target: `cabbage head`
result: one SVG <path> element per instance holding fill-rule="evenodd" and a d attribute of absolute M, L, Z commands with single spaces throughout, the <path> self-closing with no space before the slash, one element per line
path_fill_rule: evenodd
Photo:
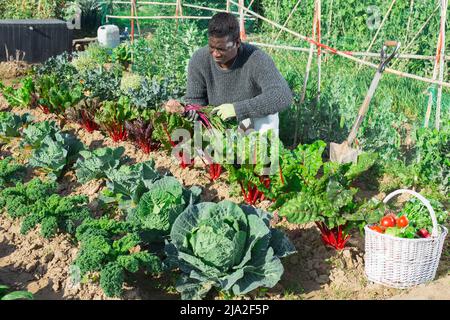
<path fill-rule="evenodd" d="M 168 257 L 168 263 L 180 268 L 183 274 L 177 285 L 177 289 L 181 294 L 183 299 L 202 299 L 212 288 L 236 295 L 245 294 L 259 287 L 274 287 L 285 271 L 280 259 L 295 252 L 295 248 L 285 235 L 279 230 L 270 228 L 270 217 L 268 213 L 250 206 L 239 206 L 232 202 L 225 200 L 218 203 L 211 203 L 207 202 L 188 206 L 177 218 L 172 227 L 170 235 L 171 243 L 166 245 L 166 253 Z"/>

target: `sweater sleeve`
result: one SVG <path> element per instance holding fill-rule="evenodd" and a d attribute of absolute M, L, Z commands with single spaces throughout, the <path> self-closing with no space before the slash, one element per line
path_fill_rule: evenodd
<path fill-rule="evenodd" d="M 247 118 L 259 118 L 282 111 L 283 110 L 290 106 L 293 100 L 292 92 L 287 82 L 279 72 L 270 56 L 259 49 L 252 58 L 252 78 L 261 90 L 261 94 L 249 99 L 233 103 L 236 111 L 237 120 L 241 121 Z"/>
<path fill-rule="evenodd" d="M 207 88 L 205 79 L 201 72 L 201 68 L 200 64 L 203 62 L 198 58 L 199 54 L 194 54 L 190 60 L 188 65 L 187 86 L 186 94 L 182 99 L 183 102 L 190 104 L 196 104 L 204 106 L 208 105 Z"/>

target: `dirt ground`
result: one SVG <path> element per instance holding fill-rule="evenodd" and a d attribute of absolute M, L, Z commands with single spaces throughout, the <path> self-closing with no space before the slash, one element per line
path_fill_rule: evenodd
<path fill-rule="evenodd" d="M 364 272 L 364 238 L 358 233 L 353 233 L 345 250 L 339 251 L 325 247 L 322 243 L 319 231 L 314 224 L 299 226 L 280 221 L 276 226 L 284 229 L 297 249 L 297 253 L 283 259 L 284 273 L 280 282 L 272 289 L 258 289 L 243 298 L 258 299 L 318 300 L 342 299 L 346 300 L 415 299 L 450 299 L 450 245 L 447 237 L 435 281 L 409 290 L 402 290 L 390 288 L 368 282 Z M 49 241 L 41 237 L 38 228 L 25 235 L 20 234 L 20 221 L 14 221 L 4 214 L 0 214 L 0 284 L 5 284 L 16 290 L 28 290 L 34 294 L 35 299 L 108 299 L 99 287 L 98 275 L 93 274 L 87 282 L 73 283 L 70 266 L 78 253 L 78 245 L 67 235 L 59 235 Z M 97 131 L 91 134 L 86 133 L 78 124 L 71 123 L 64 125 L 64 130 L 73 132 L 89 148 L 105 146 L 115 147 L 124 145 L 129 164 L 154 158 L 158 171 L 165 173 L 169 172 L 187 186 L 198 185 L 203 187 L 202 201 L 218 201 L 226 199 L 241 203 L 242 197 L 238 194 L 233 194 L 225 172 L 219 180 L 211 183 L 201 161 L 197 160 L 194 169 L 182 169 L 162 150 L 147 155 L 128 142 L 115 143 L 109 138 Z M 136 274 L 125 287 L 123 299 L 180 299 L 174 287 L 175 275 L 167 275 L 156 278 L 143 274 Z M 103 181 L 92 181 L 83 185 L 77 183 L 73 171 L 69 171 L 62 177 L 59 192 L 63 194 L 85 194 L 89 196 L 91 208 L 96 209 L 95 198 L 104 186 Z M 11 155 L 20 161 L 25 159 L 21 149 L 17 148 L 18 141 L 13 141 L 10 145 L 2 147 L 0 157 Z M 17 110 L 12 110 L 19 114 L 27 112 L 33 115 L 35 121 L 56 119 L 54 115 L 45 115 L 39 110 Z M 0 110 L 5 110 L 6 104 L 0 95 Z M 257 206 L 267 207 L 267 201 Z M 378 194 L 378 198 L 383 198 L 385 194 Z"/>

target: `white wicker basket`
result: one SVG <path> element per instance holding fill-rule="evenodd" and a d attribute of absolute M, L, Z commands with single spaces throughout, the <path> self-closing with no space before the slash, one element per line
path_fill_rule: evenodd
<path fill-rule="evenodd" d="M 404 193 L 408 193 L 418 198 L 428 208 L 433 224 L 433 229 L 430 238 L 413 239 L 401 238 L 380 233 L 370 229 L 370 225 L 365 226 L 365 271 L 369 280 L 373 282 L 396 288 L 407 288 L 431 281 L 434 279 L 439 262 L 443 246 L 444 241 L 448 231 L 445 227 L 437 224 L 435 213 L 428 200 L 421 195 L 411 190 L 400 189 L 391 193 L 382 201 L 386 203 L 396 195 Z"/>

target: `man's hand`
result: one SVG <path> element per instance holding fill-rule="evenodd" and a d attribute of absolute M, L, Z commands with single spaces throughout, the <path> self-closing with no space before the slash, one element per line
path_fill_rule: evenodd
<path fill-rule="evenodd" d="M 236 117 L 236 114 L 235 109 L 233 104 L 223 104 L 219 106 L 214 108 L 213 109 L 211 112 L 213 114 L 217 113 L 216 114 L 221 117 L 224 121 L 230 118 Z"/>
<path fill-rule="evenodd" d="M 182 113 L 184 112 L 184 108 L 182 104 L 178 101 L 173 99 L 169 99 L 165 104 L 164 107 L 166 111 L 166 112 L 173 113 Z"/>

